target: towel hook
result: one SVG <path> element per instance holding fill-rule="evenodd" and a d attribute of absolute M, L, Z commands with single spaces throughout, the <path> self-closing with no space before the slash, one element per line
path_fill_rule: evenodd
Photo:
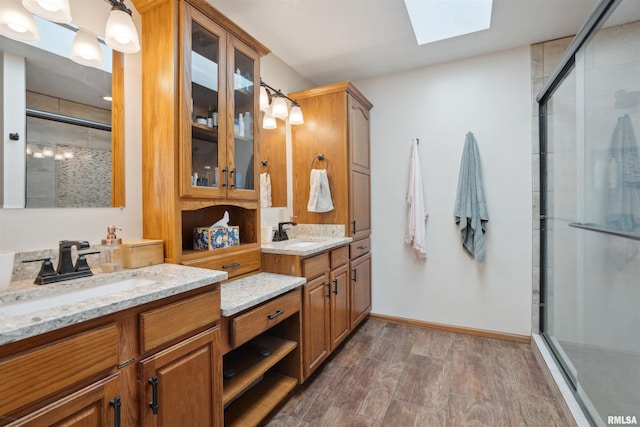
<path fill-rule="evenodd" d="M 328 169 L 328 161 L 325 156 L 324 154 L 319 154 L 312 160 L 311 165 L 311 169 L 313 169 L 313 166 L 316 160 L 323 161 L 325 161 L 325 169 Z"/>
<path fill-rule="evenodd" d="M 266 166 L 267 168 L 267 172 L 265 173 L 269 174 L 270 172 L 270 165 L 269 165 L 267 160 L 262 160 L 261 162 L 262 166 Z"/>

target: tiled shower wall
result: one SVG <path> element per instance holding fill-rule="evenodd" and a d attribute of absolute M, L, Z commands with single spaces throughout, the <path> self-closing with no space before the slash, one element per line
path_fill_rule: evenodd
<path fill-rule="evenodd" d="M 532 204 L 532 234 L 533 247 L 532 252 L 532 333 L 539 333 L 540 271 L 540 211 L 540 169 L 539 128 L 538 105 L 536 101 L 536 97 L 555 69 L 574 37 L 564 38 L 531 45 L 531 67 L 532 107 L 532 193 L 533 197 Z"/>
<path fill-rule="evenodd" d="M 111 206 L 111 132 L 37 118 L 27 117 L 27 143 L 33 151 L 49 148 L 56 154 L 67 153 L 68 158 L 57 160 L 52 157 L 37 158 L 27 156 L 26 207 L 102 207 Z M 103 123 L 111 123 L 111 111 L 84 105 L 27 91 L 27 107 L 39 110 L 76 117 Z"/>

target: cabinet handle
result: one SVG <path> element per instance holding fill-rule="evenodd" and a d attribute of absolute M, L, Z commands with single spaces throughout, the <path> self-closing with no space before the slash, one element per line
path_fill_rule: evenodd
<path fill-rule="evenodd" d="M 335 278 L 333 282 L 334 284 L 334 294 L 338 295 L 338 280 L 336 279 Z"/>
<path fill-rule="evenodd" d="M 159 377 L 155 376 L 148 380 L 149 384 L 151 384 L 152 388 L 152 401 L 148 404 L 151 409 L 152 409 L 153 413 L 153 414 L 157 414 L 159 405 L 158 404 L 158 378 Z"/>
<path fill-rule="evenodd" d="M 352 269 L 352 282 L 357 282 L 357 269 Z"/>
<path fill-rule="evenodd" d="M 114 427 L 120 427 L 121 425 L 121 400 L 119 396 L 115 396 L 114 399 L 109 402 L 110 404 L 114 409 Z"/>
<path fill-rule="evenodd" d="M 356 235 L 356 220 L 353 220 L 352 223 L 352 234 Z"/>
<path fill-rule="evenodd" d="M 268 315 L 268 319 L 271 320 L 273 320 L 279 316 L 283 314 L 284 314 L 284 310 L 277 310 L 275 313 Z"/>
<path fill-rule="evenodd" d="M 330 283 L 326 283 L 325 285 L 327 288 L 327 292 L 326 297 L 329 298 L 331 297 L 331 285 Z"/>
<path fill-rule="evenodd" d="M 223 168 L 222 172 L 224 176 L 224 184 L 222 185 L 224 188 L 228 187 L 228 168 L 224 167 L 226 168 Z"/>
<path fill-rule="evenodd" d="M 358 246 L 357 249 L 362 250 L 364 250 L 368 248 L 368 246 L 366 245 L 360 245 L 362 246 Z"/>
<path fill-rule="evenodd" d="M 230 173 L 232 176 L 231 181 L 230 188 L 236 188 L 236 179 L 237 175 L 236 172 L 236 168 L 234 168 L 234 169 L 230 171 Z"/>
<path fill-rule="evenodd" d="M 230 269 L 237 268 L 241 266 L 241 263 L 235 262 L 235 263 L 224 265 L 221 267 L 224 269 Z"/>

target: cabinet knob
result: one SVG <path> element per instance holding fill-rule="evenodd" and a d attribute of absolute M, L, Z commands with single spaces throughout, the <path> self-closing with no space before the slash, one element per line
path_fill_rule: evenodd
<path fill-rule="evenodd" d="M 114 409 L 114 427 L 120 427 L 121 425 L 121 400 L 119 396 L 115 396 L 114 399 L 109 402 L 110 404 Z"/>
<path fill-rule="evenodd" d="M 338 295 L 338 280 L 336 279 L 333 280 L 334 284 L 334 294 Z"/>
<path fill-rule="evenodd" d="M 152 410 L 154 415 L 158 413 L 159 404 L 158 406 L 158 378 L 159 377 L 155 376 L 148 380 L 148 383 L 151 384 L 152 388 L 152 401 L 148 403 L 149 406 Z"/>
<path fill-rule="evenodd" d="M 327 292 L 326 296 L 327 298 L 331 298 L 331 285 L 330 283 L 326 283 L 325 285 L 327 288 Z"/>
<path fill-rule="evenodd" d="M 267 316 L 269 320 L 273 320 L 279 316 L 283 314 L 284 314 L 284 310 L 279 309 L 274 313 Z"/>

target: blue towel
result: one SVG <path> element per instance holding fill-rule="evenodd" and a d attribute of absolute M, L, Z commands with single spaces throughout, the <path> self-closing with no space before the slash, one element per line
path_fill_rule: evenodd
<path fill-rule="evenodd" d="M 481 176 L 480 160 L 477 144 L 473 133 L 469 132 L 466 137 L 460 168 L 456 199 L 454 209 L 455 220 L 462 237 L 463 247 L 468 254 L 479 262 L 483 260 L 485 255 L 484 238 L 485 228 L 489 218 Z"/>

